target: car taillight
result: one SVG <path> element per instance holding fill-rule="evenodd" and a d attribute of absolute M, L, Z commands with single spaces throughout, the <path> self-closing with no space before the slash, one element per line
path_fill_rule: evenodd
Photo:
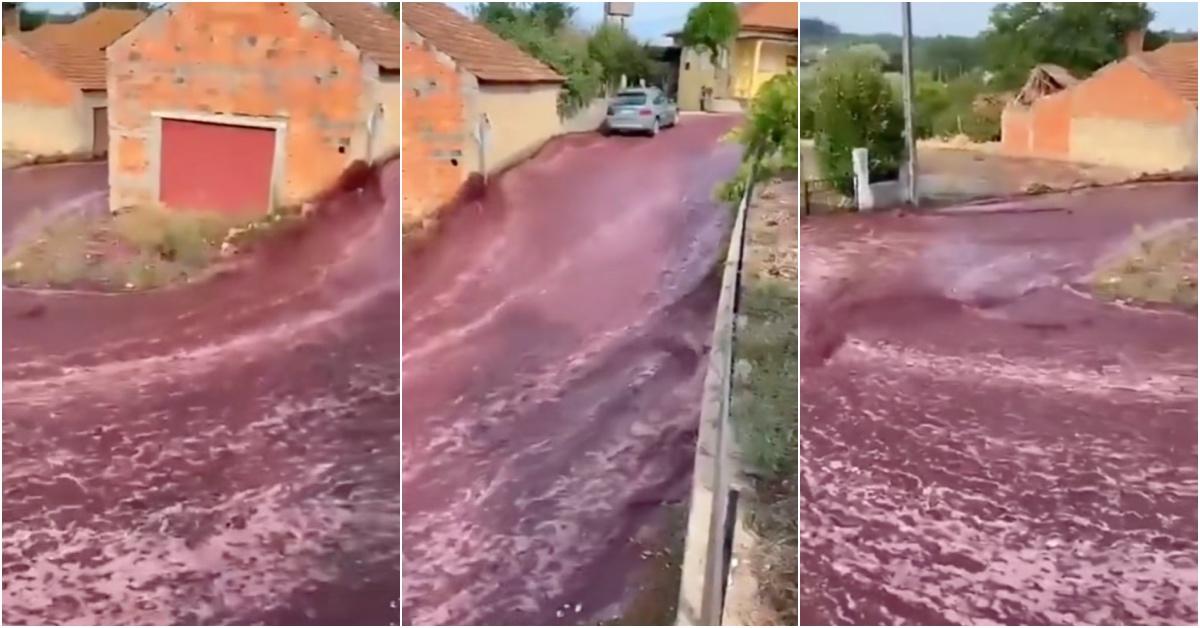
<path fill-rule="evenodd" d="M 652 110 L 649 108 L 644 108 L 640 110 L 639 109 L 639 114 L 643 116 L 648 116 L 652 114 Z"/>

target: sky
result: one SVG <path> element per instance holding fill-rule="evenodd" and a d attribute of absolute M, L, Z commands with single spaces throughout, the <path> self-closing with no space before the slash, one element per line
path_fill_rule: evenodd
<path fill-rule="evenodd" d="M 900 4 L 896 2 L 800 2 L 800 18 L 818 18 L 836 25 L 844 32 L 869 34 L 878 33 L 900 33 Z M 922 36 L 949 35 L 973 36 L 986 28 L 991 10 L 997 3 L 979 3 L 913 2 L 913 35 Z M 1197 3 L 1148 2 L 1149 6 L 1156 14 L 1150 28 L 1156 30 L 1197 30 Z"/>
<path fill-rule="evenodd" d="M 25 2 L 24 7 L 30 10 L 37 11 L 49 11 L 59 13 L 72 13 L 81 11 L 83 3 L 71 2 Z"/>
<path fill-rule="evenodd" d="M 640 2 L 635 4 L 634 13 L 628 24 L 630 31 L 640 40 L 653 40 L 682 27 L 688 11 L 697 3 L 693 2 Z M 574 4 L 578 7 L 577 20 L 581 26 L 589 27 L 600 23 L 603 13 L 603 2 L 582 2 Z M 30 2 L 25 5 L 33 10 L 46 10 L 65 13 L 81 11 L 82 3 L 66 2 L 61 3 L 49 2 Z M 469 13 L 469 8 L 475 3 L 448 3 L 463 13 Z"/>

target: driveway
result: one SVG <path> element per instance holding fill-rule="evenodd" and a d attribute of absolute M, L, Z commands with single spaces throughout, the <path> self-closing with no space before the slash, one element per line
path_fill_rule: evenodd
<path fill-rule="evenodd" d="M 3 249 L 7 254 L 15 244 L 34 235 L 51 222 L 73 212 L 102 212 L 107 210 L 107 161 L 19 167 L 3 170 Z"/>
<path fill-rule="evenodd" d="M 434 244 L 404 259 L 404 620 L 416 624 L 586 624 L 613 617 L 637 587 L 636 568 L 646 563 L 636 539 L 653 546 L 651 530 L 662 520 L 663 503 L 685 497 L 689 485 L 704 365 L 718 288 L 713 272 L 731 212 L 713 200 L 713 187 L 734 174 L 741 148 L 719 140 L 737 121 L 732 117 L 692 116 L 655 138 L 572 136 L 553 141 L 534 158 L 493 181 L 485 196 L 453 208 Z"/>
<path fill-rule="evenodd" d="M 3 546 L 4 622 L 8 624 L 394 624 L 400 621 L 399 438 L 399 161 L 384 169 L 383 191 L 334 199 L 310 229 L 284 237 L 251 256 L 239 269 L 205 283 L 156 292 L 114 296 L 5 289 L 3 303 Z M 10 200 L 76 189 L 79 169 L 59 166 L 13 184 L 5 173 L 5 212 Z"/>
<path fill-rule="evenodd" d="M 801 226 L 801 624 L 1194 624 L 1197 620 L 1197 479 L 1196 316 L 1188 313 L 1143 310 L 1097 301 L 1075 289 L 1100 259 L 1124 248 L 1138 223 L 1148 228 L 1195 214 L 1196 183 L 1122 186 L 1011 202 L 954 215 L 817 218 Z"/>
<path fill-rule="evenodd" d="M 934 140 L 922 140 L 918 146 L 920 174 L 919 185 L 924 204 L 949 205 L 982 198 L 1025 194 L 1029 188 L 1040 185 L 1055 189 L 1068 189 L 1080 183 L 1108 185 L 1132 179 L 1137 173 L 1114 167 L 1079 164 L 1058 160 L 1003 154 L 996 143 L 957 146 Z M 803 140 L 800 146 L 806 180 L 822 179 L 822 175 L 812 140 Z"/>

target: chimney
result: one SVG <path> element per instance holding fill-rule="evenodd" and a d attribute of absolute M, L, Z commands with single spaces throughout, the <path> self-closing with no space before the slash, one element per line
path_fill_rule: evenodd
<path fill-rule="evenodd" d="M 1125 57 L 1139 54 L 1143 51 L 1146 32 L 1144 29 L 1136 29 L 1127 33 L 1124 39 L 1125 47 Z"/>
<path fill-rule="evenodd" d="M 2 22 L 4 35 L 19 32 L 20 28 L 20 6 L 7 3 L 3 3 L 3 12 Z"/>

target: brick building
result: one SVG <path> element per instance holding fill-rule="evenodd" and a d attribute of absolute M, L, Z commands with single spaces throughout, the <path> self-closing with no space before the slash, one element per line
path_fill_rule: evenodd
<path fill-rule="evenodd" d="M 110 205 L 115 209 L 143 204 L 224 212 L 262 212 L 271 208 L 298 204 L 329 187 L 353 160 L 369 160 L 399 147 L 400 23 L 374 3 L 178 3 L 162 8 L 108 48 L 110 112 Z"/>
<path fill-rule="evenodd" d="M 403 6 L 404 91 L 402 168 L 406 182 L 403 193 L 404 225 L 417 224 L 450 200 L 472 172 L 494 172 L 528 155 L 562 130 L 556 103 L 564 79 L 553 70 L 451 8 L 441 3 L 414 3 Z M 480 152 L 480 129 L 486 119 L 486 151 Z"/>
<path fill-rule="evenodd" d="M 1055 66 L 1038 66 L 1023 89 L 1006 107 L 1002 116 L 1002 149 L 1006 154 L 1035 156 L 1122 167 L 1135 171 L 1195 171 L 1197 167 L 1197 42 L 1172 43 L 1151 52 L 1141 52 L 1141 37 L 1131 37 L 1132 54 L 1101 69 L 1085 80 L 1078 80 Z"/>
<path fill-rule="evenodd" d="M 47 24 L 35 30 L 6 36 L 3 43 L 3 121 L 4 149 L 39 155 L 68 155 L 103 154 L 108 150 L 105 47 L 136 26 L 146 16 L 142 11 L 100 8 L 70 23 Z M 15 9 L 4 14 L 18 14 Z"/>

